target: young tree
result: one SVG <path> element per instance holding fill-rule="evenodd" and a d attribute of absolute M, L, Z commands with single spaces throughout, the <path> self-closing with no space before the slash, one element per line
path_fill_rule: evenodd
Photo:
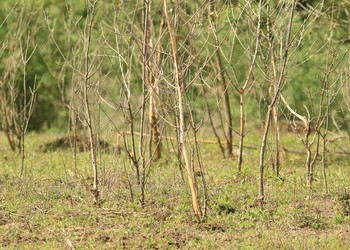
<path fill-rule="evenodd" d="M 278 56 L 279 60 L 279 71 L 277 75 L 276 81 L 272 83 L 274 87 L 273 93 L 270 97 L 269 100 L 265 100 L 267 110 L 265 114 L 264 125 L 261 144 L 260 148 L 259 167 L 259 188 L 258 199 L 260 206 L 263 206 L 265 194 L 264 187 L 265 154 L 268 136 L 269 131 L 271 123 L 271 117 L 274 108 L 280 96 L 281 91 L 285 83 L 285 79 L 287 72 L 287 67 L 289 60 L 289 55 L 294 41 L 295 35 L 293 37 L 292 30 L 294 17 L 297 0 L 293 0 L 292 4 L 286 4 L 284 8 L 279 14 L 281 15 L 288 16 L 288 23 L 286 24 L 279 23 L 279 27 L 275 27 L 274 37 L 278 37 L 278 41 L 277 45 L 280 52 Z M 267 15 L 271 15 L 270 6 L 271 2 L 270 1 L 264 5 L 267 11 L 266 10 Z M 282 22 L 282 20 L 279 20 L 275 23 Z M 271 21 L 270 25 L 274 25 Z M 267 54 L 264 58 L 268 58 Z M 264 36 L 269 38 L 271 36 Z"/>
<path fill-rule="evenodd" d="M 178 58 L 178 46 L 176 38 L 176 34 L 172 25 L 170 19 L 168 15 L 167 0 L 163 1 L 164 6 L 164 10 L 165 18 L 167 23 L 171 46 L 172 54 L 173 72 L 175 80 L 175 84 L 177 99 L 178 118 L 179 140 L 179 144 L 184 161 L 192 197 L 192 205 L 194 213 L 198 221 L 202 220 L 202 215 L 198 197 L 198 193 L 195 181 L 193 166 L 190 161 L 190 158 L 187 150 L 186 139 L 185 122 L 184 99 L 184 95 L 186 91 L 183 81 L 183 72 L 180 72 L 180 68 Z M 178 10 L 176 7 L 174 10 L 175 17 Z"/>
<path fill-rule="evenodd" d="M 0 80 L 1 111 L 2 115 L 2 128 L 6 135 L 11 148 L 13 151 L 17 150 L 21 155 L 21 166 L 20 175 L 22 176 L 25 171 L 25 138 L 28 128 L 30 119 L 34 109 L 35 100 L 37 89 L 37 79 L 30 79 L 27 75 L 27 67 L 37 48 L 35 37 L 38 30 L 38 23 L 37 12 L 32 10 L 32 7 L 28 5 L 15 3 L 11 11 L 0 26 L 6 25 L 9 33 L 9 36 L 3 45 L 0 51 L 1 54 L 7 54 L 5 69 Z M 17 21 L 16 26 L 7 25 L 7 20 L 12 12 L 21 17 Z"/>
<path fill-rule="evenodd" d="M 215 54 L 215 64 L 220 77 L 219 82 L 220 80 L 220 86 L 222 93 L 224 101 L 224 107 L 225 125 L 226 153 L 227 157 L 233 157 L 233 138 L 232 127 L 233 129 L 232 121 L 232 117 L 230 103 L 229 87 L 226 78 L 226 71 L 222 61 L 221 53 L 222 53 L 219 39 L 217 33 L 216 21 L 217 11 L 217 5 L 214 1 L 210 1 L 208 5 L 209 5 L 209 16 L 210 26 L 214 38 Z"/>

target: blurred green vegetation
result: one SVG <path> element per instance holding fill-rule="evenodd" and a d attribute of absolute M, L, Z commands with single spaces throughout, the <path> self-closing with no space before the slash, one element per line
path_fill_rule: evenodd
<path fill-rule="evenodd" d="M 34 33 L 34 41 L 29 50 L 36 44 L 37 48 L 27 66 L 26 79 L 29 85 L 33 87 L 35 80 L 40 86 L 37 95 L 34 112 L 30 121 L 29 128 L 34 130 L 47 129 L 66 129 L 67 117 L 59 86 L 65 86 L 63 93 L 69 97 L 72 80 L 72 69 L 67 66 L 62 55 L 69 57 L 79 45 L 80 35 L 76 30 L 83 27 L 87 12 L 84 1 L 77 1 L 29 0 L 23 1 L 3 0 L 0 4 L 0 24 L 6 19 L 0 29 L 0 45 L 6 42 L 12 30 L 20 28 L 18 24 L 19 15 L 29 15 L 31 19 L 30 27 L 23 32 Z M 331 37 L 336 45 L 342 44 L 339 49 L 342 53 L 349 47 L 349 25 L 345 23 L 350 6 L 348 1 L 336 1 L 328 0 L 322 5 L 319 0 L 300 0 L 297 8 L 296 27 L 304 21 L 313 6 L 318 8 L 321 4 L 326 17 L 317 19 L 305 33 L 305 37 L 293 57 L 295 67 L 290 70 L 284 92 L 291 105 L 299 111 L 304 110 L 303 105 L 314 107 L 320 94 L 323 79 L 322 70 L 326 62 L 325 49 L 324 45 Z M 107 32 L 113 22 L 114 14 L 118 24 L 124 26 L 119 30 L 125 32 L 123 40 L 127 43 L 134 44 L 142 29 L 142 11 L 133 16 L 134 9 L 140 7 L 141 1 L 106 0 L 99 3 L 99 7 L 95 20 L 96 24 L 93 37 L 105 36 L 106 39 L 113 39 L 114 34 Z M 217 23 L 218 37 L 221 43 L 223 53 L 229 56 L 224 63 L 234 65 L 226 67 L 227 73 L 235 76 L 237 82 L 244 82 L 248 68 L 248 59 L 242 56 L 244 49 L 237 41 L 232 51 L 232 44 L 234 37 L 227 35 L 231 28 L 229 23 L 235 21 L 235 14 L 241 6 L 239 1 L 223 1 L 219 2 L 220 12 Z M 120 92 L 120 61 L 111 58 L 102 64 L 102 74 L 109 72 L 108 81 L 104 87 L 104 92 L 112 99 L 118 99 Z M 202 48 L 208 41 L 212 42 L 208 25 L 208 17 L 203 15 L 203 22 L 199 23 L 194 32 L 197 51 L 200 55 L 197 60 L 202 63 L 214 51 L 214 47 Z M 205 111 L 205 100 L 200 94 L 203 88 L 199 85 L 192 85 L 187 97 L 193 101 L 195 118 Z M 131 80 L 134 94 L 141 93 L 141 65 L 135 57 Z M 153 1 L 152 15 L 155 37 L 159 36 L 159 27 L 162 15 L 162 6 L 161 1 Z M 247 41 L 252 34 L 246 20 L 242 18 L 239 32 L 237 32 L 238 40 Z M 233 97 L 231 101 L 234 119 L 238 118 L 238 92 L 230 85 L 229 91 Z M 257 99 L 252 94 L 247 111 L 248 118 L 257 116 L 258 111 Z M 185 12 L 189 15 L 193 15 L 202 1 L 187 1 L 183 6 Z M 208 79 L 210 85 L 214 86 L 217 79 L 209 76 L 215 74 L 209 64 L 203 68 L 202 76 Z M 11 51 L 5 50 L 1 57 L 0 66 L 0 75 L 5 72 L 7 60 Z M 185 40 L 190 28 L 185 26 L 180 29 L 179 40 Z M 187 69 L 188 81 L 192 78 L 197 69 L 191 66 Z M 23 77 L 23 72 L 16 72 L 16 82 L 20 87 Z M 162 44 L 166 49 L 169 45 L 167 33 L 162 40 Z M 92 39 L 92 47 L 98 47 L 102 41 L 98 39 Z M 181 51 L 181 59 L 184 63 L 189 55 Z M 60 73 L 63 67 L 67 67 L 64 77 L 60 80 Z M 276 1 L 276 5 L 282 6 L 286 1 Z M 216 109 L 217 103 L 210 101 L 212 108 Z M 127 30 L 135 32 L 134 36 L 127 35 Z M 49 24 L 52 33 L 51 37 L 47 23 Z M 330 25 L 334 25 L 330 35 Z M 173 0 L 171 8 L 177 2 Z M 329 17 L 333 17 L 333 21 L 329 22 Z M 61 51 L 56 47 L 55 40 Z M 334 102 L 335 107 L 340 103 Z M 108 71 L 113 68 L 113 72 Z"/>

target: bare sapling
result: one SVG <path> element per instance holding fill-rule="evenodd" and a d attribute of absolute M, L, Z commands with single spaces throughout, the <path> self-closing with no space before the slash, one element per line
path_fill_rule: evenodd
<path fill-rule="evenodd" d="M 140 201 L 142 205 L 145 200 L 145 195 L 146 173 L 146 157 L 144 147 L 144 142 L 145 138 L 144 134 L 145 128 L 145 117 L 147 97 L 147 90 L 151 85 L 150 56 L 149 48 L 150 46 L 150 33 L 151 17 L 150 19 L 151 11 L 151 1 L 145 0 L 143 3 L 143 23 L 142 21 L 143 29 L 142 56 L 142 91 L 141 108 L 140 129 L 139 152 L 141 168 L 140 185 L 140 190 L 141 192 L 140 197 Z"/>
<path fill-rule="evenodd" d="M 332 105 L 337 99 L 341 90 L 345 89 L 350 77 L 346 75 L 345 70 L 348 66 L 346 60 L 349 55 L 350 47 L 344 52 L 342 54 L 340 49 L 343 43 L 335 45 L 333 34 L 333 25 L 331 24 L 330 29 L 329 36 L 326 47 L 326 63 L 323 69 L 323 83 L 319 106 L 319 116 L 321 116 L 319 128 L 316 132 L 320 134 L 321 140 L 321 163 L 324 186 L 324 190 L 327 195 L 329 191 L 328 188 L 327 172 L 328 160 L 327 162 L 328 154 L 328 146 L 332 140 L 328 136 L 330 133 L 330 114 L 332 109 Z M 333 15 L 331 18 L 331 23 L 333 23 Z"/>
<path fill-rule="evenodd" d="M 256 13 L 257 23 L 255 28 L 256 32 L 254 35 L 255 42 L 255 46 L 252 46 L 253 48 L 251 55 L 250 63 L 248 71 L 246 75 L 246 79 L 242 86 L 238 86 L 239 97 L 240 115 L 239 144 L 239 150 L 238 154 L 237 167 L 239 171 L 241 171 L 243 162 L 243 154 L 245 131 L 245 118 L 246 120 L 245 113 L 245 97 L 247 93 L 253 87 L 253 83 L 251 83 L 252 75 L 253 77 L 253 72 L 257 58 L 259 49 L 260 41 L 260 32 L 262 9 L 262 1 L 260 0 L 258 7 L 258 12 Z"/>
<path fill-rule="evenodd" d="M 17 151 L 20 152 L 20 135 L 19 126 L 17 126 L 16 112 L 16 108 L 15 101 L 19 93 L 17 89 L 14 84 L 15 72 L 19 71 L 20 62 L 18 53 L 13 53 L 16 48 L 17 46 L 15 42 L 16 40 L 14 37 L 20 33 L 15 32 L 11 29 L 9 29 L 6 35 L 7 39 L 2 40 L 0 44 L 0 57 L 2 58 L 8 49 L 11 53 L 10 54 L 10 61 L 5 63 L 6 66 L 1 75 L 0 80 L 0 95 L 1 103 L 0 101 L 1 123 L 1 128 L 5 135 L 12 151 L 15 152 Z M 0 28 L 1 30 L 13 13 L 18 2 L 17 0 L 5 18 L 0 23 Z"/>
<path fill-rule="evenodd" d="M 307 117 L 299 114 L 293 109 L 290 106 L 282 94 L 281 99 L 284 105 L 293 116 L 301 121 L 304 125 L 304 135 L 302 136 L 297 132 L 297 128 L 292 121 L 290 124 L 301 140 L 306 150 L 306 160 L 305 164 L 306 172 L 306 186 L 311 187 L 314 180 L 314 169 L 318 159 L 321 155 L 321 161 L 322 171 L 325 187 L 325 191 L 328 192 L 328 186 L 326 172 L 327 147 L 330 141 L 327 137 L 329 133 L 329 128 L 330 111 L 331 107 L 343 86 L 342 82 L 340 79 L 341 74 L 338 76 L 334 76 L 338 73 L 337 70 L 348 52 L 348 51 L 342 55 L 339 54 L 339 49 L 334 46 L 332 39 L 332 26 L 330 32 L 330 36 L 324 47 L 326 51 L 326 62 L 321 72 L 322 78 L 321 93 L 320 91 L 319 102 L 317 108 L 316 115 L 311 119 L 309 109 L 304 105 L 307 115 Z M 310 124 L 312 119 L 314 121 L 312 128 Z M 315 132 L 312 135 L 312 130 Z"/>
<path fill-rule="evenodd" d="M 159 26 L 158 38 L 155 45 L 157 45 L 156 50 L 157 51 L 153 51 L 149 57 L 150 63 L 149 67 L 153 70 L 150 72 L 149 93 L 149 122 L 151 131 L 151 135 L 149 149 L 149 153 L 150 157 L 154 153 L 154 160 L 160 159 L 162 155 L 162 147 L 160 129 L 159 123 L 160 121 L 158 114 L 157 103 L 157 98 L 160 94 L 159 89 L 160 79 L 159 68 L 161 60 L 161 50 L 162 52 L 161 40 L 163 33 L 164 19 L 162 16 L 161 22 Z M 151 15 L 150 10 L 148 10 L 149 14 L 148 15 L 150 20 L 148 22 L 148 33 L 150 33 L 151 20 Z M 149 46 L 152 47 L 154 43 L 151 36 L 147 41 L 149 41 Z M 153 56 L 156 59 L 151 60 Z M 150 5 L 152 3 L 147 3 Z"/>
<path fill-rule="evenodd" d="M 158 122 L 156 122 L 156 127 L 150 125 L 147 121 L 147 106 L 152 98 L 154 105 L 156 96 L 154 89 L 155 87 L 152 81 L 154 75 L 152 71 L 152 61 L 153 55 L 151 29 L 152 25 L 151 12 L 151 1 L 143 1 L 141 8 L 136 8 L 130 17 L 133 21 L 130 29 L 129 25 L 124 25 L 119 22 L 119 8 L 115 6 L 114 16 L 110 21 L 110 26 L 105 30 L 112 29 L 112 40 L 110 40 L 107 33 L 104 37 L 104 42 L 107 48 L 109 48 L 112 54 L 108 56 L 113 66 L 117 62 L 118 67 L 114 69 L 116 72 L 116 84 L 120 89 L 120 101 L 118 102 L 103 100 L 114 112 L 119 111 L 120 107 L 123 128 L 121 129 L 120 124 L 116 124 L 111 117 L 108 122 L 117 130 L 117 134 L 118 148 L 120 141 L 122 137 L 123 150 L 126 154 L 130 168 L 135 178 L 130 178 L 128 173 L 128 187 L 133 201 L 136 197 L 140 203 L 144 204 L 146 197 L 146 186 L 152 163 L 152 159 L 154 159 L 157 149 L 151 149 L 152 136 L 151 131 L 158 128 Z M 131 80 L 132 74 L 136 72 L 140 67 L 141 96 L 133 92 L 135 88 L 134 84 Z M 155 107 L 148 106 L 150 116 Z M 135 42 L 129 42 L 127 37 L 131 36 Z M 140 22 L 137 22 L 137 16 L 141 16 Z M 140 101 L 136 101 L 139 97 Z"/>
<path fill-rule="evenodd" d="M 21 170 L 20 175 L 22 176 L 25 171 L 25 137 L 28 129 L 29 121 L 34 109 L 34 103 L 36 95 L 37 88 L 36 84 L 36 80 L 35 78 L 33 87 L 28 86 L 26 77 L 27 69 L 27 65 L 35 52 L 37 45 L 34 46 L 33 50 L 29 53 L 30 41 L 32 39 L 29 35 L 24 45 L 20 41 L 21 59 L 23 74 L 23 101 L 21 111 L 22 115 L 20 124 L 21 136 L 20 144 L 21 146 Z M 27 96 L 27 91 L 28 87 L 30 91 L 30 97 Z"/>
<path fill-rule="evenodd" d="M 72 53 L 65 55 L 58 44 L 51 30 L 48 16 L 45 15 L 46 21 L 51 37 L 55 44 L 64 61 L 73 72 L 72 81 L 77 80 L 79 83 L 72 85 L 72 95 L 70 102 L 66 103 L 68 106 L 72 116 L 71 119 L 74 131 L 74 143 L 73 147 L 74 153 L 74 164 L 76 164 L 76 133 L 77 119 L 87 128 L 90 152 L 91 162 L 93 173 L 93 182 L 91 188 L 89 188 L 93 196 L 94 204 L 100 204 L 100 199 L 97 154 L 98 147 L 97 143 L 99 130 L 95 131 L 95 120 L 98 124 L 98 117 L 96 120 L 94 109 L 92 105 L 95 102 L 91 99 L 94 94 L 98 95 L 99 84 L 93 78 L 96 74 L 101 63 L 97 58 L 97 53 L 92 54 L 92 43 L 94 27 L 96 25 L 95 18 L 97 8 L 98 0 L 91 1 L 86 1 L 86 16 L 84 25 L 82 29 L 79 26 L 77 21 L 74 27 L 80 36 L 80 39 Z M 75 102 L 81 102 L 81 105 L 76 104 Z"/>
<path fill-rule="evenodd" d="M 221 55 L 220 42 L 217 35 L 216 24 L 215 15 L 216 17 L 216 3 L 213 1 L 209 1 L 209 17 L 210 27 L 214 38 L 215 52 L 215 63 L 217 70 L 219 73 L 219 84 L 222 92 L 224 103 L 224 105 L 225 132 L 226 146 L 225 148 L 226 156 L 233 157 L 233 145 L 232 147 L 233 142 L 232 121 L 232 117 L 230 103 L 230 98 L 227 80 L 226 79 L 226 71 L 222 61 Z"/>
<path fill-rule="evenodd" d="M 278 108 L 278 104 L 279 100 L 277 100 L 277 105 L 274 106 L 272 112 L 272 121 L 274 130 L 275 154 L 273 161 L 273 168 L 275 171 L 276 176 L 279 177 L 280 169 L 280 136 L 279 125 Z M 270 15 L 268 15 L 267 18 L 267 27 L 266 25 L 267 30 L 268 50 L 268 54 L 270 58 L 271 64 L 271 66 L 269 72 L 271 72 L 272 83 L 276 82 L 277 80 L 277 71 L 275 59 L 275 49 L 276 49 L 274 45 L 273 33 Z M 269 91 L 269 95 L 272 96 L 275 90 L 275 86 L 274 84 L 270 84 Z M 268 5 L 267 8 L 268 14 L 270 11 L 270 5 Z"/>
<path fill-rule="evenodd" d="M 35 18 L 37 12 L 30 12 L 30 6 L 19 4 L 17 0 L 10 11 L 0 23 L 0 27 L 7 26 L 8 34 L 1 45 L 0 56 L 5 53 L 9 55 L 5 61 L 5 68 L 0 78 L 1 112 L 2 121 L 1 126 L 6 136 L 12 151 L 18 152 L 21 156 L 21 176 L 24 171 L 24 139 L 34 107 L 36 90 L 37 90 L 36 79 L 34 79 L 34 83 L 28 83 L 27 70 L 27 66 L 30 60 L 36 51 L 37 45 L 34 37 L 37 31 L 37 19 Z M 14 13 L 20 17 L 17 21 L 16 26 L 6 25 Z M 30 29 L 30 25 L 34 26 Z M 26 14 L 28 11 L 31 14 Z"/>
<path fill-rule="evenodd" d="M 98 174 L 98 170 L 96 152 L 96 146 L 97 148 L 93 127 L 92 114 L 90 104 L 89 92 L 90 86 L 91 69 L 90 61 L 90 50 L 94 17 L 98 0 L 94 0 L 91 2 L 86 2 L 87 15 L 86 20 L 86 24 L 84 30 L 84 68 L 82 80 L 83 80 L 83 101 L 85 112 L 84 120 L 85 120 L 88 131 L 90 148 L 91 156 L 91 161 L 93 172 L 93 181 L 92 192 L 95 204 L 99 204 Z"/>
<path fill-rule="evenodd" d="M 34 110 L 36 95 L 38 89 L 37 78 L 29 79 L 27 72 L 28 65 L 34 54 L 36 53 L 37 47 L 35 36 L 38 30 L 38 24 L 37 11 L 33 11 L 30 6 L 16 1 L 11 10 L 0 24 L 0 28 L 7 23 L 14 13 L 19 16 L 14 27 L 8 26 L 8 35 L 0 50 L 0 55 L 7 52 L 8 56 L 5 62 L 5 69 L 0 79 L 1 113 L 2 119 L 1 123 L 2 129 L 5 133 L 8 141 L 12 150 L 18 152 L 21 157 L 20 174 L 22 177 L 25 173 L 25 138 L 27 133 L 30 120 Z"/>
<path fill-rule="evenodd" d="M 284 95 L 281 95 L 281 99 L 284 104 L 293 116 L 302 121 L 304 125 L 304 137 L 299 136 L 303 143 L 307 154 L 305 165 L 306 169 L 306 185 L 310 187 L 313 179 L 313 166 L 316 161 L 318 154 L 318 145 L 313 161 L 312 154 L 312 146 L 315 142 L 316 136 L 315 136 L 310 140 L 311 129 L 310 124 L 310 115 L 308 110 L 306 106 L 305 108 L 307 112 L 308 116 L 308 117 L 303 116 L 299 114 L 290 107 L 290 106 L 283 96 Z M 318 144 L 318 139 L 317 141 L 317 146 Z"/>
<path fill-rule="evenodd" d="M 176 34 L 174 30 L 168 15 L 167 0 L 163 0 L 164 8 L 164 13 L 167 24 L 170 37 L 171 46 L 172 52 L 173 72 L 175 80 L 176 93 L 177 97 L 178 121 L 179 146 L 180 146 L 182 156 L 184 160 L 189 184 L 191 190 L 192 202 L 192 207 L 195 215 L 198 221 L 201 221 L 202 216 L 201 209 L 198 198 L 198 193 L 196 185 L 194 176 L 193 165 L 191 164 L 190 157 L 187 150 L 186 139 L 185 123 L 184 104 L 184 98 L 185 90 L 184 85 L 182 81 L 183 77 L 181 74 L 180 69 L 178 62 L 178 57 L 177 55 L 178 51 L 177 47 Z M 174 8 L 175 13 L 178 11 Z"/>
<path fill-rule="evenodd" d="M 264 127 L 263 131 L 261 144 L 260 148 L 259 167 L 259 176 L 258 201 L 261 207 L 263 207 L 265 197 L 264 184 L 265 157 L 265 153 L 267 144 L 268 135 L 271 123 L 271 116 L 273 112 L 273 109 L 277 101 L 280 96 L 280 93 L 285 83 L 285 78 L 287 71 L 287 67 L 292 40 L 292 34 L 293 20 L 295 12 L 295 7 L 298 1 L 294 0 L 292 3 L 287 5 L 289 18 L 288 19 L 288 23 L 286 27 L 286 32 L 279 35 L 285 36 L 279 40 L 281 40 L 280 47 L 281 47 L 280 52 L 281 67 L 278 73 L 278 77 L 274 83 L 275 86 L 274 91 L 272 96 L 270 96 L 270 101 L 266 101 L 266 106 L 267 110 L 265 116 Z"/>

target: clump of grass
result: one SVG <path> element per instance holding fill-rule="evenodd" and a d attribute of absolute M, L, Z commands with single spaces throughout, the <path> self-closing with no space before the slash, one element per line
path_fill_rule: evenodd
<path fill-rule="evenodd" d="M 340 202 L 341 206 L 341 210 L 340 212 L 345 216 L 349 216 L 350 214 L 350 190 L 346 189 L 343 189 L 338 195 L 338 197 L 337 197 Z"/>
<path fill-rule="evenodd" d="M 225 199 L 222 199 L 217 202 L 214 207 L 217 212 L 221 215 L 222 214 L 232 214 L 236 212 L 238 210 L 234 208 L 232 202 L 229 201 Z"/>
<path fill-rule="evenodd" d="M 328 223 L 324 221 L 324 217 L 323 219 L 320 215 L 301 215 L 297 214 L 296 217 L 296 222 L 299 228 L 309 228 L 317 230 L 322 230 L 326 228 L 328 224 Z"/>

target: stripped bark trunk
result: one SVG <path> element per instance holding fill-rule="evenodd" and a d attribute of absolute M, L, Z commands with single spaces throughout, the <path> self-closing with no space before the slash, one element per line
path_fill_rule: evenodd
<path fill-rule="evenodd" d="M 176 86 L 176 93 L 178 101 L 178 105 L 179 133 L 179 140 L 180 146 L 185 163 L 188 180 L 190 186 L 192 198 L 192 204 L 194 213 L 196 217 L 197 221 L 201 221 L 202 216 L 198 198 L 198 194 L 194 176 L 193 167 L 190 160 L 187 150 L 186 141 L 185 137 L 186 137 L 185 125 L 184 106 L 183 94 L 185 93 L 185 89 L 183 84 L 181 75 L 178 63 L 177 50 L 177 46 L 176 37 L 174 33 L 173 34 L 173 29 L 168 16 L 167 4 L 167 0 L 163 0 L 164 8 L 164 12 L 169 32 L 172 51 L 172 55 Z"/>
<path fill-rule="evenodd" d="M 155 72 L 157 72 L 157 68 L 160 64 L 161 48 L 161 44 L 160 40 L 163 32 L 163 26 L 164 22 L 163 17 L 160 24 L 159 35 L 158 35 L 159 39 L 157 47 L 157 55 L 155 64 L 157 64 L 153 66 L 155 76 L 153 81 L 150 82 L 149 89 L 149 122 L 151 130 L 151 134 L 152 134 L 149 148 L 149 152 L 150 156 L 154 155 L 154 158 L 156 160 L 160 159 L 162 155 L 162 146 L 160 137 L 159 126 L 159 120 L 157 111 L 157 107 L 156 96 L 159 96 L 159 75 Z M 155 148 L 154 150 L 154 154 L 152 148 L 152 143 Z"/>
<path fill-rule="evenodd" d="M 280 139 L 279 126 L 278 111 L 278 107 L 274 107 L 272 116 L 273 118 L 273 122 L 275 144 L 275 155 L 273 164 L 276 176 L 278 177 L 279 176 L 280 168 Z M 269 52 L 271 59 L 272 75 L 273 83 L 277 82 L 277 71 L 275 61 L 275 59 L 274 50 L 271 27 L 270 29 L 271 21 L 269 16 L 268 14 L 267 21 L 268 25 L 267 26 L 267 33 L 269 44 Z M 276 91 L 276 86 L 271 86 L 270 89 Z M 266 7 L 268 8 L 268 12 L 270 12 L 270 4 Z M 272 92 L 270 95 L 273 96 Z"/>
<path fill-rule="evenodd" d="M 146 173 L 146 162 L 144 148 L 144 134 L 143 136 L 144 128 L 144 124 L 146 104 L 146 88 L 151 86 L 150 58 L 149 52 L 150 42 L 150 17 L 151 1 L 147 0 L 143 0 L 143 35 L 142 58 L 142 99 L 141 110 L 140 131 L 140 135 L 139 152 L 141 164 L 141 168 L 140 191 L 141 191 L 140 200 L 141 204 L 143 204 L 145 200 L 145 195 Z"/>

